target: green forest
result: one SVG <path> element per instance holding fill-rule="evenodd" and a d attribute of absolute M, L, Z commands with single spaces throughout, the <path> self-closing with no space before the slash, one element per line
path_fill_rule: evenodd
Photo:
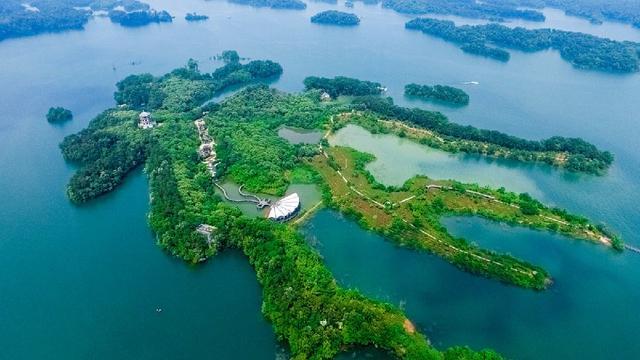
<path fill-rule="evenodd" d="M 404 92 L 406 96 L 415 97 L 427 100 L 435 100 L 456 105 L 467 105 L 469 102 L 469 95 L 461 89 L 444 85 L 436 85 L 432 86 L 428 85 L 421 85 L 413 83 L 406 85 Z"/>
<path fill-rule="evenodd" d="M 329 10 L 318 13 L 310 18 L 312 23 L 335 25 L 346 26 L 353 26 L 358 25 L 360 21 L 359 17 L 354 14 L 333 10 Z"/>
<path fill-rule="evenodd" d="M 543 289 L 549 285 L 549 275 L 542 269 L 507 255 L 487 251 L 446 235 L 436 220 L 444 213 L 475 214 L 494 220 L 556 231 L 580 238 L 592 239 L 601 233 L 585 219 L 547 207 L 529 196 L 453 182 L 435 182 L 441 187 L 438 193 L 425 192 L 426 178 L 417 178 L 400 189 L 388 188 L 376 183 L 364 168 L 372 156 L 338 148 L 323 149 L 313 145 L 293 145 L 278 136 L 278 129 L 283 126 L 305 129 L 330 129 L 359 116 L 381 123 L 385 116 L 398 115 L 397 120 L 406 125 L 433 127 L 433 131 L 450 131 L 453 139 L 453 126 L 442 115 L 397 107 L 380 96 L 369 95 L 379 91 L 380 84 L 346 78 L 312 78 L 304 83 L 308 89 L 298 95 L 282 92 L 259 83 L 282 73 L 282 67 L 275 62 L 258 60 L 241 64 L 237 52 L 224 52 L 225 65 L 208 74 L 201 72 L 196 61 L 160 77 L 144 74 L 130 76 L 118 83 L 115 99 L 120 106 L 107 110 L 92 120 L 87 128 L 66 138 L 61 145 L 64 158 L 79 166 L 69 183 L 68 196 L 74 202 L 85 202 L 115 189 L 132 169 L 143 165 L 150 182 L 150 208 L 149 221 L 159 247 L 191 264 L 206 261 L 227 248 L 237 248 L 247 256 L 262 287 L 263 297 L 262 313 L 272 324 L 278 339 L 286 343 L 295 359 L 329 359 L 348 349 L 361 346 L 372 346 L 386 350 L 392 357 L 411 359 L 501 359 L 493 350 L 474 351 L 465 347 L 455 347 L 441 351 L 433 347 L 401 310 L 392 305 L 366 298 L 358 291 L 340 287 L 324 264 L 318 252 L 309 245 L 294 226 L 245 215 L 234 206 L 223 201 L 213 182 L 224 179 L 244 186 L 248 192 L 282 195 L 297 174 L 303 172 L 322 189 L 325 204 L 357 218 L 362 225 L 382 232 L 388 239 L 417 249 L 431 251 L 464 270 L 526 288 Z M 461 127 L 470 133 L 455 133 L 463 137 L 472 134 L 515 147 L 519 144 L 534 149 L 563 150 L 593 155 L 601 153 L 587 142 L 560 138 L 540 142 L 530 142 L 502 134 Z M 215 140 L 218 162 L 215 179 L 197 154 L 200 142 L 194 122 L 197 118 L 207 122 L 209 135 Z M 377 209 L 365 204 L 363 199 L 348 189 L 360 185 L 375 198 L 389 197 L 389 204 Z M 208 103 L 209 98 L 232 85 L 250 85 L 219 103 Z M 150 111 L 157 125 L 150 129 L 138 128 L 138 115 L 141 109 Z M 438 231 L 444 237 L 438 244 L 415 232 L 417 227 Z M 356 96 L 353 100 L 320 101 L 321 91 L 331 91 L 336 95 Z M 394 206 L 400 197 L 413 192 L 417 194 L 416 201 L 403 206 Z M 346 183 L 337 177 L 338 163 L 353 165 L 342 169 L 351 180 Z M 502 203 L 489 203 L 474 194 L 481 192 L 497 197 Z M 196 230 L 203 223 L 214 229 L 209 238 Z M 338 156 L 353 156 L 352 162 L 335 161 Z M 380 214 L 373 223 L 367 212 Z M 490 258 L 501 266 L 477 259 Z M 374 98 L 386 107 L 376 108 Z M 454 255 L 453 248 L 462 253 Z"/>
<path fill-rule="evenodd" d="M 463 51 L 492 58 L 502 61 L 509 61 L 509 54 L 503 48 L 532 52 L 553 49 L 559 51 L 562 58 L 577 68 L 583 69 L 609 72 L 630 73 L 640 71 L 640 44 L 627 41 L 623 42 L 602 38 L 587 34 L 551 29 L 540 29 L 530 30 L 518 27 L 514 29 L 498 24 L 456 26 L 452 21 L 426 18 L 417 18 L 406 23 L 405 28 L 415 30 L 458 44 Z"/>
<path fill-rule="evenodd" d="M 238 4 L 251 6 L 256 7 L 265 7 L 275 9 L 282 9 L 301 10 L 306 9 L 307 4 L 299 0 L 229 0 L 230 2 Z"/>
<path fill-rule="evenodd" d="M 49 123 L 60 123 L 72 120 L 73 119 L 73 115 L 71 111 L 62 107 L 51 107 L 46 114 L 46 118 Z"/>
<path fill-rule="evenodd" d="M 19 0 L 2 0 L 0 4 L 0 41 L 10 38 L 33 35 L 48 32 L 58 32 L 68 30 L 82 30 L 94 11 L 106 11 L 113 22 L 126 26 L 141 26 L 153 22 L 171 22 L 171 16 L 165 11 L 158 11 L 151 9 L 149 5 L 137 0 L 32 0 L 27 2 Z M 29 7 L 24 7 L 28 3 Z"/>
<path fill-rule="evenodd" d="M 306 91 L 315 89 L 326 92 L 333 98 L 340 96 L 354 96 L 377 95 L 381 93 L 382 86 L 380 83 L 356 79 L 342 76 L 338 76 L 334 78 L 327 78 L 311 76 L 304 79 L 304 83 Z"/>

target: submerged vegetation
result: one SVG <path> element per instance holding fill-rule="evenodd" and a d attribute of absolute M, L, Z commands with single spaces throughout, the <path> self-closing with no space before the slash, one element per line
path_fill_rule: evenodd
<path fill-rule="evenodd" d="M 60 123 L 72 120 L 73 119 L 73 115 L 71 111 L 62 107 L 51 107 L 46 115 L 47 121 L 50 123 Z"/>
<path fill-rule="evenodd" d="M 358 25 L 360 21 L 359 17 L 354 14 L 333 10 L 328 10 L 319 13 L 311 17 L 311 23 L 326 24 L 345 26 L 353 26 Z"/>
<path fill-rule="evenodd" d="M 345 148 L 300 144 L 293 145 L 277 135 L 282 126 L 306 129 L 334 129 L 349 122 L 385 127 L 398 122 L 417 138 L 423 132 L 462 147 L 471 134 L 487 136 L 474 142 L 509 140 L 513 149 L 524 140 L 471 128 L 465 132 L 434 135 L 453 126 L 441 115 L 399 108 L 378 97 L 388 107 L 374 108 L 369 94 L 379 91 L 379 84 L 344 78 L 329 79 L 313 78 L 305 83 L 308 90 L 300 94 L 286 94 L 262 84 L 252 85 L 219 103 L 205 103 L 212 95 L 232 85 L 250 83 L 282 73 L 281 65 L 268 61 L 239 62 L 237 52 L 225 52 L 226 65 L 210 73 L 202 73 L 194 61 L 159 78 L 148 74 L 132 75 L 118 83 L 115 97 L 119 106 L 96 117 L 84 131 L 66 138 L 61 145 L 64 158 L 81 166 L 69 183 L 68 194 L 73 202 L 85 202 L 115 188 L 132 168 L 143 165 L 150 181 L 150 225 L 162 249 L 190 263 L 205 261 L 226 248 L 239 248 L 249 259 L 263 290 L 262 314 L 271 322 L 279 339 L 288 343 L 293 358 L 328 359 L 355 346 L 375 346 L 400 359 L 501 359 L 491 349 L 478 352 L 459 346 L 441 352 L 434 348 L 398 307 L 368 299 L 355 290 L 341 288 L 318 255 L 293 226 L 250 217 L 221 199 L 212 180 L 227 180 L 244 185 L 247 191 L 281 195 L 293 181 L 314 182 L 322 189 L 324 202 L 357 219 L 362 226 L 378 232 L 396 243 L 437 254 L 461 269 L 526 288 L 543 289 L 549 285 L 550 276 L 544 269 L 507 255 L 481 249 L 465 240 L 450 236 L 438 220 L 448 214 L 472 214 L 503 222 L 559 232 L 573 237 L 606 242 L 602 231 L 583 218 L 545 206 L 528 195 L 417 176 L 398 189 L 379 184 L 364 168 L 373 156 Z M 219 162 L 213 174 L 197 153 L 200 141 L 194 120 L 205 121 Z M 157 126 L 145 129 L 137 127 L 140 109 L 150 111 Z M 354 101 L 319 101 L 320 91 L 330 91 L 335 95 L 358 96 Z M 556 140 L 556 152 L 566 148 L 564 140 Z M 197 230 L 204 224 L 209 234 L 204 236 Z M 583 150 L 591 146 L 582 140 Z M 384 119 L 397 114 L 394 121 Z"/>
<path fill-rule="evenodd" d="M 444 85 L 437 85 L 431 86 L 412 83 L 405 86 L 404 94 L 408 96 L 416 97 L 428 100 L 436 100 L 456 105 L 467 105 L 469 102 L 469 95 L 461 89 Z"/>
<path fill-rule="evenodd" d="M 415 30 L 459 44 L 464 51 L 505 61 L 509 59 L 508 53 L 502 49 L 490 47 L 489 45 L 530 52 L 552 49 L 558 50 L 563 58 L 574 66 L 581 69 L 624 73 L 637 72 L 640 68 L 640 44 L 631 42 L 621 42 L 581 33 L 550 29 L 539 29 L 531 30 L 518 27 L 513 29 L 498 24 L 457 26 L 451 21 L 426 18 L 417 18 L 406 23 L 405 28 Z"/>

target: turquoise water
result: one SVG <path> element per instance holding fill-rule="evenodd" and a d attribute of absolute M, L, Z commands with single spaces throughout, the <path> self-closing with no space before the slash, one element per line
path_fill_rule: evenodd
<path fill-rule="evenodd" d="M 273 358 L 280 350 L 270 326 L 260 315 L 260 289 L 248 263 L 241 254 L 231 251 L 200 267 L 193 268 L 169 257 L 156 247 L 147 226 L 148 190 L 144 174 L 136 171 L 120 190 L 81 208 L 68 203 L 63 190 L 74 169 L 62 160 L 57 146 L 64 136 L 84 128 L 91 118 L 113 104 L 114 83 L 133 72 L 151 72 L 159 76 L 195 57 L 206 70 L 220 65 L 208 58 L 227 49 L 237 49 L 242 56 L 280 61 L 286 72 L 273 86 L 285 91 L 301 91 L 303 77 L 345 75 L 383 82 L 398 103 L 440 109 L 458 122 L 507 131 L 530 139 L 558 135 L 581 136 L 615 153 L 617 162 L 605 178 L 570 174 L 544 167 L 441 154 L 430 155 L 428 150 L 383 142 L 378 146 L 394 151 L 395 158 L 371 165 L 376 177 L 398 182 L 414 173 L 430 173 L 435 158 L 443 162 L 435 175 L 506 184 L 510 188 L 529 191 L 544 200 L 608 223 L 631 243 L 639 244 L 640 223 L 636 204 L 640 202 L 640 123 L 640 75 L 612 75 L 575 70 L 554 52 L 514 53 L 511 62 L 503 64 L 461 53 L 454 45 L 402 28 L 407 17 L 373 6 L 356 3 L 354 11 L 363 18 L 359 28 L 341 28 L 310 25 L 309 16 L 332 5 L 310 3 L 306 11 L 277 11 L 238 6 L 222 2 L 153 0 L 154 7 L 167 8 L 177 17 L 174 23 L 127 30 L 101 18 L 90 22 L 86 30 L 0 41 L 0 201 L 0 359 L 80 359 Z M 532 358 L 541 353 L 556 359 L 582 353 L 585 358 L 638 357 L 640 350 L 632 337 L 640 328 L 636 304 L 640 301 L 638 256 L 613 254 L 598 247 L 469 220 L 452 220 L 451 230 L 488 246 L 504 246 L 503 239 L 513 239 L 508 250 L 547 265 L 556 279 L 556 286 L 544 293 L 526 292 L 467 275 L 432 257 L 397 249 L 329 213 L 320 213 L 310 224 L 321 223 L 311 233 L 325 245 L 320 251 L 339 280 L 397 304 L 404 299 L 408 313 L 437 345 L 468 344 L 478 347 L 490 346 L 518 358 Z M 472 96 L 469 107 L 454 109 L 404 100 L 401 89 L 409 82 L 460 84 L 473 79 L 481 85 L 463 87 Z M 49 126 L 43 116 L 52 104 L 69 107 L 76 119 L 62 126 Z M 212 16 L 208 22 L 186 23 L 183 14 L 194 11 Z M 330 240 L 347 231 L 352 237 L 332 247 Z M 634 31 L 622 34 L 631 39 Z"/>

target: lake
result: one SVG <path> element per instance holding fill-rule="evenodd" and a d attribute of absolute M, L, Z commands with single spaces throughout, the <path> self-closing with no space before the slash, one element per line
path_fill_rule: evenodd
<path fill-rule="evenodd" d="M 640 75 L 616 75 L 575 70 L 554 51 L 527 54 L 515 51 L 507 64 L 464 54 L 455 45 L 403 28 L 409 17 L 358 2 L 352 11 L 363 18 L 360 26 L 353 28 L 319 26 L 308 22 L 312 14 L 335 6 L 311 2 L 305 11 L 280 11 L 239 6 L 218 1 L 184 0 L 156 0 L 148 2 L 177 16 L 174 22 L 127 30 L 104 19 L 91 20 L 85 30 L 0 41 L 0 165 L 0 348 L 0 359 L 229 358 L 272 359 L 283 352 L 271 328 L 260 313 L 261 290 L 247 259 L 238 252 L 228 251 L 202 266 L 191 267 L 160 251 L 147 225 L 148 187 L 144 173 L 136 171 L 119 190 L 85 206 L 72 206 L 65 196 L 65 186 L 74 169 L 64 162 L 57 147 L 63 137 L 84 128 L 93 117 L 113 104 L 114 83 L 131 73 L 150 72 L 158 76 L 196 58 L 205 71 L 221 65 L 211 57 L 227 49 L 235 49 L 244 57 L 279 61 L 285 72 L 272 86 L 285 91 L 301 91 L 303 77 L 344 75 L 382 82 L 397 103 L 444 111 L 453 121 L 502 131 L 533 139 L 555 135 L 580 136 L 615 154 L 617 162 L 605 177 L 571 174 L 546 167 L 442 153 L 397 139 L 349 128 L 338 134 L 355 147 L 368 147 L 379 159 L 368 167 L 381 182 L 398 183 L 416 173 L 503 185 L 513 190 L 528 191 L 545 201 L 608 223 L 630 243 L 640 245 L 640 218 L 636 207 L 640 200 Z M 632 336 L 640 331 L 640 315 L 635 311 L 640 300 L 640 256 L 626 253 L 619 256 L 599 247 L 567 240 L 553 235 L 488 223 L 477 219 L 448 219 L 444 221 L 453 233 L 492 248 L 508 251 L 546 266 L 557 281 L 549 291 L 538 293 L 517 289 L 460 272 L 440 259 L 395 247 L 329 211 L 322 211 L 310 220 L 303 232 L 316 240 L 330 270 L 344 284 L 401 305 L 438 347 L 467 343 L 475 348 L 492 347 L 511 357 L 557 359 L 580 356 L 584 358 L 640 357 L 640 346 Z M 402 94 L 404 85 L 411 82 L 460 86 L 472 97 L 468 107 L 454 108 L 405 99 Z M 73 111 L 76 119 L 62 126 L 50 126 L 43 117 L 50 106 L 65 106 Z M 193 11 L 211 16 L 207 22 L 187 23 L 183 15 Z M 638 30 L 623 27 L 609 35 L 634 40 Z M 570 29 L 575 19 L 560 14 L 556 23 Z M 461 85 L 468 81 L 479 81 L 477 86 Z"/>

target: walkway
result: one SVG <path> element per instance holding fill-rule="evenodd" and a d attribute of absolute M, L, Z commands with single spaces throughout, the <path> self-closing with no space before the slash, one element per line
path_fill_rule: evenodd
<path fill-rule="evenodd" d="M 261 209 L 270 205 L 270 199 L 262 199 L 254 195 L 242 192 L 243 185 L 239 187 L 238 192 L 244 198 L 238 199 L 234 199 L 230 197 L 225 189 L 215 180 L 216 176 L 217 156 L 215 149 L 216 144 L 214 139 L 209 135 L 207 125 L 202 117 L 194 122 L 195 125 L 198 131 L 198 135 L 201 143 L 199 150 L 199 155 L 204 158 L 203 162 L 207 165 L 212 177 L 214 185 L 220 189 L 226 200 L 237 203 L 254 203 L 260 209 Z"/>

